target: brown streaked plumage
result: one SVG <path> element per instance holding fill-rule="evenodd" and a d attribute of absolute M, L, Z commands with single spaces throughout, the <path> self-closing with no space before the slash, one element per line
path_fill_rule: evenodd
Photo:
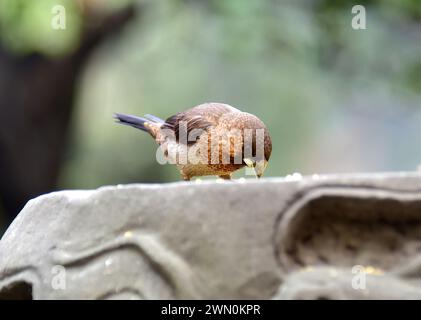
<path fill-rule="evenodd" d="M 115 114 L 118 123 L 128 125 L 148 132 L 160 146 L 165 156 L 171 162 L 176 164 L 184 180 L 189 180 L 195 176 L 216 175 L 224 179 L 230 179 L 233 172 L 245 166 L 253 166 L 258 177 L 263 174 L 272 151 L 271 139 L 264 123 L 254 115 L 241 111 L 229 105 L 220 103 L 205 103 L 179 113 L 164 120 L 151 115 L 140 117 L 122 114 Z M 245 158 L 246 154 L 252 157 Z M 259 149 L 264 153 L 258 153 Z"/>

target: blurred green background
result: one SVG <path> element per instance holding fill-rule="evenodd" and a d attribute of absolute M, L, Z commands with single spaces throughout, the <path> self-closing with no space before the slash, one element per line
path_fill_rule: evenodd
<path fill-rule="evenodd" d="M 338 1 L 316 0 L 267 1 L 257 0 L 175 0 L 129 1 L 1 0 L 0 5 L 0 40 L 3 51 L 21 61 L 35 55 L 56 65 L 81 51 L 89 34 L 110 16 L 131 8 L 132 13 L 120 31 L 95 42 L 88 56 L 71 64 L 75 70 L 70 110 L 67 114 L 68 123 L 54 178 L 43 190 L 26 193 L 27 197 L 54 190 L 94 188 L 104 185 L 140 182 L 164 182 L 180 180 L 176 167 L 159 165 L 155 159 L 156 145 L 150 137 L 139 131 L 114 124 L 111 114 L 118 112 L 142 115 L 148 113 L 164 118 L 203 102 L 224 102 L 257 115 L 266 123 L 273 139 L 273 154 L 265 176 L 282 176 L 295 172 L 302 174 L 415 170 L 421 162 L 420 132 L 421 116 L 421 0 Z M 357 3 L 366 7 L 367 30 L 353 30 L 351 7 Z M 61 3 L 66 9 L 66 30 L 51 29 L 51 7 Z M 12 104 L 2 104 L 0 94 L 0 109 L 11 110 Z M 113 32 L 115 20 L 110 20 L 107 32 Z M 17 209 L 24 201 L 26 196 L 22 196 Z M 9 199 L 4 194 L 0 203 Z M 55 108 L 61 109 L 61 103 L 56 103 Z M 26 117 L 24 111 L 16 117 Z M 17 212 L 8 212 L 8 218 Z M 16 94 L 7 90 L 9 96 Z M 27 134 L 23 139 L 32 139 Z"/>

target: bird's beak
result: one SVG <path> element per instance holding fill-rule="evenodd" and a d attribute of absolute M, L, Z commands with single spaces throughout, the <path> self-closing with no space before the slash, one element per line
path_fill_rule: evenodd
<path fill-rule="evenodd" d="M 254 167 L 257 178 L 261 178 L 265 170 L 267 165 L 267 161 L 266 160 L 263 160 L 256 162 L 255 167 Z"/>
<path fill-rule="evenodd" d="M 245 158 L 244 160 L 243 158 L 245 165 L 246 163 L 247 167 L 252 168 L 254 167 L 254 163 L 251 159 L 247 158 Z"/>
<path fill-rule="evenodd" d="M 244 159 L 243 160 L 245 164 L 246 164 L 248 168 L 252 168 L 254 171 L 257 178 L 261 178 L 265 170 L 267 165 L 267 161 L 265 160 L 258 161 L 256 162 L 251 160 L 251 159 L 246 158 Z"/>
<path fill-rule="evenodd" d="M 248 158 L 244 158 L 243 160 L 247 167 L 247 169 L 253 169 L 252 170 L 255 175 L 257 175 L 255 168 L 255 162 L 252 160 Z M 247 172 L 247 171 L 246 169 L 246 174 Z M 248 174 L 250 174 L 249 172 Z"/>

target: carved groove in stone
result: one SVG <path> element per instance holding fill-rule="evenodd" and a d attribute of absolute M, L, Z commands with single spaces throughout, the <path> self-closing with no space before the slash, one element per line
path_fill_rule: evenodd
<path fill-rule="evenodd" d="M 289 271 L 309 266 L 326 265 L 341 267 L 351 267 L 355 265 L 373 266 L 385 271 L 391 271 L 397 267 L 397 261 L 409 263 L 413 256 L 421 253 L 421 194 L 417 192 L 408 192 L 390 191 L 362 188 L 331 188 L 321 187 L 309 191 L 296 201 L 283 213 L 276 228 L 275 241 L 276 255 L 282 269 Z"/>
<path fill-rule="evenodd" d="M 16 299 L 23 300 L 31 300 L 38 297 L 36 293 L 40 291 L 39 289 L 41 284 L 40 278 L 41 278 L 38 272 L 35 268 L 31 267 L 18 268 L 20 269 L 11 270 L 0 279 L 0 300 Z"/>
<path fill-rule="evenodd" d="M 53 255 L 54 262 L 67 268 L 77 268 L 84 270 L 95 265 L 99 264 L 96 260 L 102 257 L 109 257 L 114 254 L 119 257 L 113 260 L 119 261 L 123 259 L 123 253 L 129 252 L 146 261 L 150 269 L 149 278 L 153 274 L 156 282 L 166 287 L 167 299 L 180 296 L 186 298 L 197 298 L 197 294 L 193 288 L 194 283 L 192 274 L 188 265 L 183 262 L 181 258 L 177 256 L 166 248 L 156 236 L 146 234 L 140 230 L 135 230 L 131 229 L 129 237 L 121 235 L 110 241 L 92 248 L 71 252 L 67 250 L 56 249 Z M 134 298 L 143 298 L 146 296 L 134 287 L 129 286 L 113 292 L 103 292 L 99 298 L 107 298 L 121 292 L 129 293 L 129 295 L 135 294 Z M 134 264 L 134 257 L 127 259 Z M 121 268 L 118 272 L 122 272 Z"/>

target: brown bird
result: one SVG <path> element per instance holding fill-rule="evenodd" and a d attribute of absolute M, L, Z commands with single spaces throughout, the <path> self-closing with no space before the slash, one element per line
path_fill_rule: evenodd
<path fill-rule="evenodd" d="M 152 115 L 141 117 L 123 114 L 114 114 L 118 123 L 131 126 L 147 132 L 155 139 L 164 155 L 164 159 L 177 166 L 184 181 L 196 176 L 216 175 L 224 179 L 230 179 L 233 172 L 245 166 L 253 168 L 257 177 L 260 178 L 265 170 L 272 151 L 272 144 L 267 128 L 261 120 L 252 114 L 241 111 L 229 105 L 220 103 L 205 103 L 179 113 L 164 120 Z"/>

